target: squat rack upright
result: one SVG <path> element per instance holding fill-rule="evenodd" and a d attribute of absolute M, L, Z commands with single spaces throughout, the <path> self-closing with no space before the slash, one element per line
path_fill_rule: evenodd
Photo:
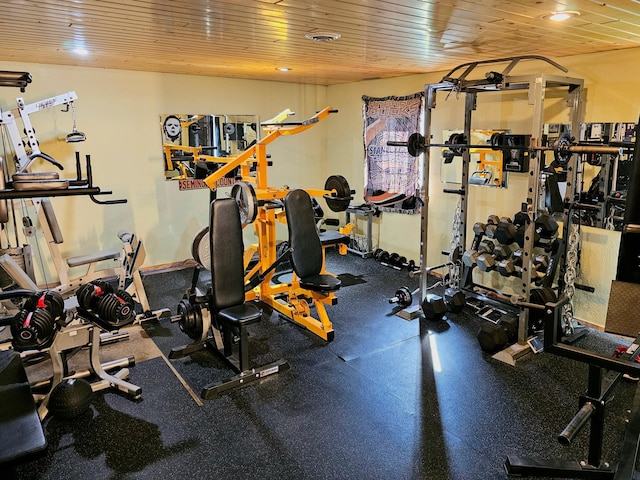
<path fill-rule="evenodd" d="M 465 108 L 464 119 L 464 139 L 471 139 L 472 112 L 476 110 L 478 93 L 526 90 L 528 95 L 528 104 L 532 106 L 531 127 L 531 140 L 526 198 L 522 206 L 528 217 L 524 242 L 520 298 L 523 303 L 529 303 L 532 275 L 530 262 L 534 244 L 535 221 L 540 209 L 539 200 L 540 174 L 544 155 L 542 142 L 544 123 L 544 105 L 547 89 L 566 89 L 566 102 L 571 132 L 578 132 L 582 114 L 581 103 L 583 92 L 583 79 L 542 73 L 514 76 L 509 75 L 522 60 L 535 60 L 545 62 L 564 73 L 569 70 L 549 59 L 531 55 L 473 62 L 460 65 L 451 70 L 439 83 L 427 84 L 425 90 L 424 137 L 426 144 L 424 150 L 423 189 L 424 207 L 421 213 L 421 240 L 420 265 L 427 266 L 428 244 L 429 168 L 431 157 L 432 119 L 438 93 L 464 95 Z M 471 153 L 469 148 L 463 148 L 462 153 L 462 172 L 460 189 L 454 192 L 460 196 L 460 248 L 463 252 L 466 244 L 466 233 Z M 575 177 L 577 169 L 577 155 L 572 155 L 566 166 L 567 178 L 563 216 L 563 230 L 568 231 L 569 207 L 573 201 L 575 193 Z M 529 312 L 527 307 L 521 305 L 518 326 L 518 345 L 527 345 Z M 498 64 L 508 64 L 501 72 L 488 71 L 484 78 L 473 80 L 467 78 L 480 66 Z M 421 275 L 420 290 L 422 300 L 426 298 L 428 287 L 428 275 Z M 461 74 L 453 76 L 461 70 Z"/>

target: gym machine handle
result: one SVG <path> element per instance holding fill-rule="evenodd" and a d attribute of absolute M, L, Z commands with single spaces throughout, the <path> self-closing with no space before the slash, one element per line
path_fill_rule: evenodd
<path fill-rule="evenodd" d="M 596 412 L 596 408 L 592 402 L 586 402 L 577 413 L 565 428 L 558 436 L 558 440 L 560 444 L 568 446 L 576 435 L 577 435 L 587 422 Z"/>
<path fill-rule="evenodd" d="M 105 201 L 98 200 L 94 195 L 95 194 L 89 194 L 89 198 L 95 203 L 101 205 L 105 205 L 122 204 L 127 203 L 128 200 L 126 199 L 107 200 Z M 99 193 L 103 194 L 110 194 L 113 192 L 109 191 L 105 191 Z"/>
<path fill-rule="evenodd" d="M 50 156 L 45 153 L 41 152 L 37 153 L 35 153 L 29 156 L 30 160 L 34 160 L 36 158 L 41 158 L 51 163 L 55 166 L 60 170 L 63 170 L 63 166 L 58 162 Z"/>
<path fill-rule="evenodd" d="M 455 194 L 460 195 L 464 195 L 465 193 L 464 189 L 445 189 L 447 188 L 443 189 L 443 193 Z"/>

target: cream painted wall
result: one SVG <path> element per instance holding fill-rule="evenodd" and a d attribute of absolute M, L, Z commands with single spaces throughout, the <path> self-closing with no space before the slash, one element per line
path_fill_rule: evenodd
<path fill-rule="evenodd" d="M 289 107 L 296 112 L 295 120 L 303 120 L 326 106 L 326 87 L 272 82 L 262 82 L 59 66 L 12 63 L 1 63 L 0 70 L 30 71 L 34 80 L 24 93 L 8 88 L 0 88 L 0 109 L 13 109 L 19 96 L 32 103 L 73 89 L 79 96 L 76 107 L 78 129 L 87 135 L 86 143 L 66 144 L 63 138 L 72 128 L 71 115 L 56 107 L 31 115 L 41 149 L 65 165 L 65 176 L 75 176 L 74 152 L 76 148 L 83 154 L 91 154 L 95 184 L 106 190 L 113 190 L 113 195 L 99 198 L 127 198 L 127 205 L 97 206 L 87 196 L 52 198 L 65 240 L 61 250 L 64 257 L 79 255 L 106 248 L 119 248 L 118 231 L 122 229 L 136 232 L 144 241 L 147 252 L 146 266 L 191 259 L 191 242 L 196 232 L 207 223 L 209 190 L 179 192 L 177 182 L 164 181 L 159 117 L 164 113 L 205 113 L 258 114 L 263 121 Z M 279 138 L 267 148 L 274 162 L 269 172 L 271 184 L 322 188 L 325 180 L 326 126 L 335 116 L 330 117 L 302 134 Z M 45 264 L 49 256 L 45 242 L 40 238 L 38 243 Z M 39 161 L 35 169 L 50 171 L 50 165 Z M 49 283 L 56 278 L 49 267 L 45 267 Z M 245 242 L 256 238 L 249 232 Z M 17 211 L 19 222 L 23 212 Z M 36 252 L 33 261 L 39 263 Z"/>
<path fill-rule="evenodd" d="M 343 174 L 356 191 L 356 202 L 363 201 L 362 95 L 378 96 L 411 94 L 442 78 L 443 72 L 327 87 L 280 83 L 4 62 L 0 69 L 29 71 L 35 79 L 23 95 L 16 89 L 0 88 L 0 109 L 15 109 L 15 97 L 23 96 L 27 104 L 71 90 L 77 91 L 78 128 L 87 134 L 88 142 L 68 145 L 62 140 L 72 127 L 71 116 L 53 108 L 31 116 L 43 150 L 65 165 L 67 176 L 74 176 L 74 149 L 92 155 L 95 183 L 105 190 L 113 190 L 113 198 L 128 198 L 126 205 L 98 206 L 85 197 L 53 198 L 65 241 L 61 248 L 64 257 L 120 246 L 115 234 L 122 229 L 134 231 L 144 239 L 148 255 L 145 265 L 156 265 L 190 258 L 191 238 L 207 221 L 208 191 L 179 192 L 175 182 L 165 182 L 163 178 L 159 115 L 163 113 L 221 113 L 258 114 L 263 120 L 289 107 L 299 114 L 294 118 L 302 120 L 329 104 L 340 112 L 300 135 L 279 139 L 269 147 L 274 165 L 269 169 L 270 184 L 321 188 L 329 174 Z M 639 49 L 555 59 L 570 69 L 567 75 L 584 79 L 586 88 L 585 121 L 636 121 L 640 107 L 640 97 L 634 93 L 640 73 Z M 611 232 L 584 230 L 582 282 L 596 287 L 596 294 L 576 293 L 577 316 L 596 324 L 604 324 L 610 281 L 614 277 L 619 235 Z M 442 193 L 439 162 L 432 162 L 429 185 L 429 265 L 441 261 L 440 250 L 448 248 L 452 213 L 457 199 Z M 375 220 L 374 245 L 419 260 L 421 217 L 385 213 Z M 530 114 L 524 97 L 509 103 L 481 96 L 473 128 L 509 128 L 516 133 L 530 129 Z M 512 216 L 523 197 L 527 176 L 511 174 L 508 191 L 474 189 L 471 193 L 470 219 L 481 219 L 489 213 Z M 439 99 L 434 118 L 433 134 L 462 126 L 463 104 L 452 96 L 449 100 Z M 562 108 L 551 99 L 545 103 L 547 121 L 562 121 Z M 536 71 L 557 73 L 541 64 L 533 64 L 519 72 Z M 49 255 L 41 238 L 39 244 L 45 264 Z M 47 165 L 38 164 L 37 170 L 49 169 Z M 360 221 L 357 228 L 363 233 L 365 225 Z M 49 282 L 53 275 L 46 267 Z M 253 241 L 250 231 L 245 241 Z M 22 213 L 18 204 L 18 223 Z"/>
<path fill-rule="evenodd" d="M 621 51 L 553 59 L 570 70 L 565 74 L 543 63 L 533 62 L 523 63 L 513 74 L 541 72 L 584 79 L 586 99 L 583 103 L 586 121 L 627 121 L 636 122 L 640 111 L 640 97 L 637 93 L 637 80 L 640 76 L 640 48 Z M 327 100 L 341 111 L 340 119 L 328 126 L 327 171 L 344 174 L 357 191 L 357 200 L 362 202 L 364 181 L 363 166 L 364 152 L 362 138 L 362 95 L 381 97 L 391 95 L 404 95 L 423 90 L 426 84 L 439 82 L 445 72 L 417 75 L 389 80 L 377 80 L 328 87 Z M 595 295 L 578 291 L 575 298 L 577 317 L 598 325 L 604 325 L 611 281 L 615 276 L 619 238 L 619 233 L 585 228 L 583 234 L 583 248 L 582 275 L 578 281 L 596 288 Z M 478 96 L 478 106 L 473 115 L 473 128 L 508 128 L 515 133 L 528 133 L 531 128 L 531 110 L 523 93 L 505 94 L 509 101 L 500 94 L 482 94 Z M 451 219 L 457 199 L 442 193 L 443 185 L 440 180 L 440 165 L 432 155 L 429 186 L 428 265 L 439 263 L 444 259 L 439 251 L 448 249 L 450 239 Z M 419 215 L 384 213 L 376 221 L 374 244 L 382 248 L 418 260 L 420 253 L 421 224 Z M 470 195 L 469 222 L 482 221 L 491 213 L 512 216 L 525 198 L 527 183 L 526 174 L 510 174 L 508 189 L 502 190 L 471 187 Z M 464 107 L 453 95 L 446 102 L 442 94 L 434 111 L 432 134 L 437 135 L 444 130 L 462 128 Z M 545 102 L 545 122 L 568 122 L 567 111 L 557 97 L 552 95 Z M 510 286 L 496 274 L 484 279 L 484 284 L 508 290 Z"/>

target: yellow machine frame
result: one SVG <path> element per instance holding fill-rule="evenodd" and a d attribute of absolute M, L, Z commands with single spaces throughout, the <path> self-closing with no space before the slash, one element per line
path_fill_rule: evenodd
<path fill-rule="evenodd" d="M 290 190 L 286 187 L 278 188 L 268 186 L 267 168 L 268 164 L 266 146 L 281 136 L 292 135 L 304 132 L 335 111 L 330 107 L 326 107 L 311 118 L 297 124 L 286 124 L 282 122 L 293 113 L 287 109 L 269 121 L 263 123 L 263 129 L 266 135 L 242 153 L 234 157 L 215 158 L 207 156 L 207 159 L 226 164 L 203 180 L 213 192 L 217 187 L 217 182 L 235 169 L 240 168 L 239 180 L 251 184 L 254 188 L 257 204 L 257 214 L 253 223 L 258 242 L 245 250 L 244 257 L 245 270 L 256 254 L 259 260 L 245 275 L 246 283 L 258 273 L 265 275 L 259 285 L 246 293 L 246 301 L 259 300 L 293 321 L 327 341 L 331 341 L 335 333 L 325 308 L 326 305 L 334 305 L 338 302 L 333 292 L 325 293 L 315 292 L 301 288 L 299 280 L 294 272 L 290 283 L 272 284 L 273 272 L 268 270 L 276 260 L 276 222 L 287 223 L 282 208 L 273 208 L 273 201 L 283 200 Z M 311 196 L 336 195 L 336 190 L 305 189 Z M 339 231 L 348 235 L 353 226 L 346 226 Z M 340 254 L 346 254 L 346 245 L 340 245 Z M 312 317 L 311 306 L 315 306 L 317 318 Z M 251 165 L 255 165 L 255 171 L 251 172 Z M 323 257 L 323 273 L 325 269 Z"/>

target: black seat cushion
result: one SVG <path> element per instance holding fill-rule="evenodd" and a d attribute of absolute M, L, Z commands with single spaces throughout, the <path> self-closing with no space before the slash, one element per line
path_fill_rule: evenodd
<path fill-rule="evenodd" d="M 46 442 L 40 419 L 37 412 L 35 403 L 23 365 L 19 355 L 12 351 L 0 351 L 0 463 L 11 461 L 43 450 L 46 446 Z"/>
<path fill-rule="evenodd" d="M 350 241 L 349 236 L 343 234 L 336 230 L 327 230 L 323 232 L 320 232 L 319 237 L 323 246 L 327 246 L 336 245 L 342 244 L 349 245 Z"/>
<path fill-rule="evenodd" d="M 226 308 L 218 312 L 218 318 L 222 321 L 234 325 L 243 326 L 255 323 L 261 319 L 262 311 L 253 304 L 242 304 Z"/>
<path fill-rule="evenodd" d="M 341 281 L 333 275 L 329 274 L 319 274 L 300 279 L 300 286 L 305 289 L 314 291 L 325 292 L 334 291 L 339 289 L 341 285 Z"/>
<path fill-rule="evenodd" d="M 289 236 L 289 243 L 291 250 L 291 261 L 293 269 L 298 277 L 303 278 L 310 277 L 321 272 L 323 260 L 321 243 L 317 231 L 311 199 L 306 191 L 298 189 L 288 193 L 284 200 L 286 218 Z"/>
<path fill-rule="evenodd" d="M 244 285 L 244 268 L 243 259 L 244 251 L 241 222 L 238 206 L 233 198 L 221 198 L 212 201 L 210 211 L 210 256 L 213 296 L 213 304 L 216 310 L 222 310 L 228 307 L 242 304 L 245 298 Z"/>

